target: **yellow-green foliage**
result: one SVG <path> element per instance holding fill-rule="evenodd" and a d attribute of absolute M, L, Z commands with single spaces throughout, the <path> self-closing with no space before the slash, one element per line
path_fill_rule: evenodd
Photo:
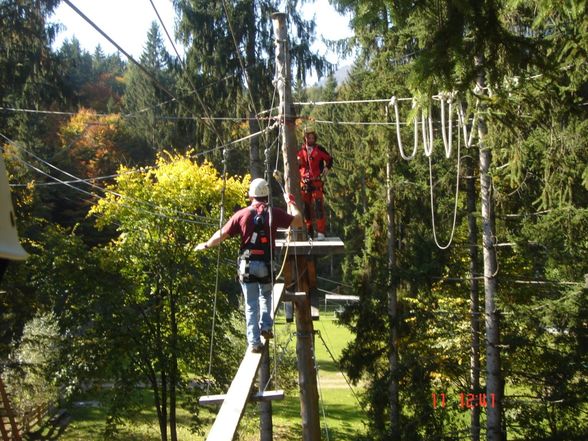
<path fill-rule="evenodd" d="M 134 233 L 151 225 L 154 220 L 178 227 L 185 232 L 186 224 L 198 240 L 211 233 L 219 224 L 221 197 L 224 181 L 222 177 L 210 163 L 199 164 L 190 158 L 190 151 L 184 155 L 164 152 L 157 159 L 155 167 L 147 169 L 130 169 L 123 166 L 118 171 L 116 183 L 108 187 L 109 193 L 92 208 L 90 213 L 100 215 L 97 222 L 99 228 L 114 221 L 120 224 L 121 231 L 128 231 L 128 226 Z M 224 195 L 224 206 L 229 208 L 225 212 L 225 220 L 232 212 L 232 207 L 244 205 L 250 176 L 241 177 L 227 177 Z M 176 236 L 172 233 L 166 239 Z M 165 228 L 169 234 L 173 232 Z M 150 233 L 156 233 L 151 228 Z"/>

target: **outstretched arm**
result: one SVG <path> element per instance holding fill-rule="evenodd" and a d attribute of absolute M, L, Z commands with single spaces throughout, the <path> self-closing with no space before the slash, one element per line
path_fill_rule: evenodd
<path fill-rule="evenodd" d="M 199 244 L 195 247 L 195 251 L 202 251 L 202 250 L 214 247 L 218 245 L 229 236 L 227 233 L 223 233 L 221 229 L 219 229 L 206 241 Z"/>

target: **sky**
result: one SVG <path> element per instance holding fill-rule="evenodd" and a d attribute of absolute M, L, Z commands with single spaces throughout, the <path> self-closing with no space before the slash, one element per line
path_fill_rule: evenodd
<path fill-rule="evenodd" d="M 147 33 L 152 21 L 158 21 L 157 17 L 149 0 L 72 0 L 70 1 L 125 50 L 137 59 L 141 55 L 147 37 Z M 307 3 L 302 8 L 303 13 L 307 19 L 315 15 L 317 23 L 317 35 L 319 42 L 312 48 L 322 55 L 326 55 L 329 61 L 340 65 L 347 64 L 348 60 L 339 60 L 336 54 L 329 52 L 320 41 L 321 37 L 328 39 L 341 39 L 352 35 L 348 18 L 337 13 L 327 0 L 316 0 L 314 4 Z M 62 23 L 63 27 L 55 42 L 54 47 L 59 48 L 65 39 L 71 39 L 74 34 L 84 49 L 92 53 L 99 43 L 105 53 L 116 53 L 116 48 L 112 45 L 65 3 L 61 2 L 50 21 Z M 173 37 L 175 16 L 171 0 L 152 0 L 156 7 L 169 32 Z M 172 47 L 162 29 L 162 33 L 169 53 L 175 54 Z"/>

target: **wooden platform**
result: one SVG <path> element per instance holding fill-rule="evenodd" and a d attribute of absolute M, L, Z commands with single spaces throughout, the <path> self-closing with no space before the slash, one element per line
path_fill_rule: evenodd
<path fill-rule="evenodd" d="M 232 441 L 235 435 L 239 423 L 249 398 L 251 389 L 258 369 L 261 361 L 262 354 L 247 351 L 233 380 L 226 395 L 224 395 L 223 403 L 212 427 L 206 439 L 210 441 Z M 274 317 L 280 302 L 281 297 L 284 291 L 284 283 L 274 284 L 272 310 L 272 317 Z M 262 336 L 262 342 L 265 346 L 265 341 Z"/>
<path fill-rule="evenodd" d="M 276 239 L 276 248 L 281 249 L 285 249 L 287 245 L 289 250 L 289 255 L 314 255 L 318 256 L 323 255 L 340 254 L 344 254 L 345 252 L 344 244 L 340 238 L 336 237 L 328 237 L 321 241 L 314 240 L 298 241 L 290 241 L 288 245 L 286 239 Z"/>

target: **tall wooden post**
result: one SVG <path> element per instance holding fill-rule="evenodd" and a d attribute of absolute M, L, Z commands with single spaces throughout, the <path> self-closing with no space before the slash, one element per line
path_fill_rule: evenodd
<path fill-rule="evenodd" d="M 260 421 L 260 441 L 273 441 L 273 429 L 272 406 L 271 401 L 260 401 L 259 405 Z M 258 390 L 261 396 L 265 391 L 270 380 L 269 346 L 269 343 L 264 349 L 258 373 Z"/>
<path fill-rule="evenodd" d="M 295 129 L 295 114 L 292 102 L 291 81 L 291 73 L 286 22 L 286 14 L 282 13 L 274 13 L 272 16 L 276 49 L 275 54 L 277 69 L 277 77 L 276 79 L 279 97 L 279 117 L 282 123 L 282 153 L 284 161 L 284 172 L 285 188 L 286 192 L 294 195 L 297 204 L 300 208 L 302 200 L 300 191 L 297 155 L 297 145 Z"/>
<path fill-rule="evenodd" d="M 291 255 L 286 258 L 289 269 L 290 281 L 294 286 L 287 286 L 287 290 L 307 293 L 302 296 L 297 296 L 295 303 L 295 317 L 297 332 L 297 341 L 296 348 L 299 377 L 300 399 L 303 441 L 315 441 L 320 440 L 320 416 L 319 412 L 317 380 L 314 358 L 313 341 L 314 334 L 309 296 L 311 285 L 307 268 L 311 261 L 312 257 Z M 284 165 L 285 191 L 294 195 L 297 205 L 301 207 L 301 199 L 296 151 L 297 147 L 295 129 L 295 118 L 292 103 L 290 65 L 288 50 L 288 38 L 284 13 L 274 13 L 272 16 L 276 47 L 277 83 L 280 101 L 279 113 L 282 123 L 282 150 Z"/>

